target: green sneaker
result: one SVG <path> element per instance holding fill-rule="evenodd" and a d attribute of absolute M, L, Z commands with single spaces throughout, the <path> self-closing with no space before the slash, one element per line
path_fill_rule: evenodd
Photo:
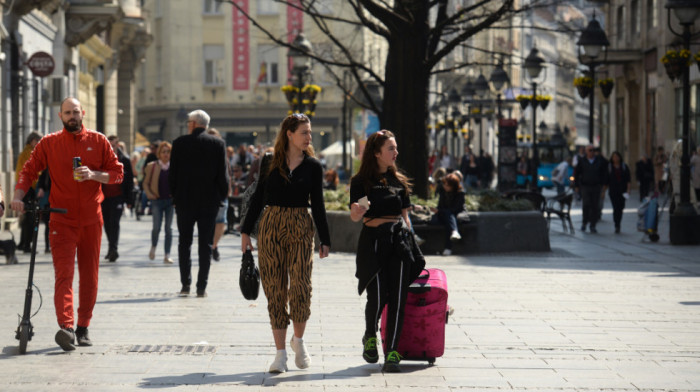
<path fill-rule="evenodd" d="M 399 363 L 402 357 L 397 351 L 392 351 L 385 357 L 385 362 L 382 368 L 382 372 L 394 373 L 401 372 L 399 365 Z"/>
<path fill-rule="evenodd" d="M 363 351 L 363 355 L 362 355 L 366 362 L 371 363 L 377 363 L 378 359 L 377 343 L 378 341 L 376 337 L 371 337 L 363 336 L 362 341 L 364 347 Z"/>

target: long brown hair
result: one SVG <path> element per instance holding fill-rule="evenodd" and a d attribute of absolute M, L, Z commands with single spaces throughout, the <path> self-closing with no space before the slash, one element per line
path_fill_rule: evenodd
<path fill-rule="evenodd" d="M 295 113 L 288 116 L 281 122 L 274 146 L 274 151 L 268 174 L 272 172 L 272 170 L 277 169 L 283 177 L 289 181 L 285 171 L 287 167 L 287 151 L 289 144 L 289 139 L 286 130 L 295 133 L 301 124 L 310 123 L 310 119 L 304 114 Z M 311 157 L 315 156 L 313 146 L 310 144 L 304 152 Z"/>
<path fill-rule="evenodd" d="M 379 168 L 375 154 L 380 153 L 382 147 L 388 139 L 396 137 L 391 131 L 385 130 L 381 130 L 369 136 L 365 145 L 359 170 L 355 177 L 363 178 L 365 191 L 367 194 L 372 183 L 380 182 L 386 185 L 386 181 L 379 172 Z M 409 178 L 402 173 L 394 166 L 388 166 L 388 172 L 397 178 L 408 194 L 410 194 L 412 185 Z"/>

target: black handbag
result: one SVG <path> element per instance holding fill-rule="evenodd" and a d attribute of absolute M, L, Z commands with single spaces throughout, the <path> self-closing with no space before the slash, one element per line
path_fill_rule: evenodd
<path fill-rule="evenodd" d="M 247 250 L 243 253 L 239 281 L 240 289 L 245 299 L 250 300 L 254 300 L 258 298 L 260 283 L 260 275 L 254 259 L 251 250 Z"/>

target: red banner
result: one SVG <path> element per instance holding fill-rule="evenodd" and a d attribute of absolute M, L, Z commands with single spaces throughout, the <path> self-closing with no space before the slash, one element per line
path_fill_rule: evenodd
<path fill-rule="evenodd" d="M 299 33 L 303 32 L 303 18 L 304 14 L 301 10 L 295 7 L 301 7 L 301 3 L 300 0 L 292 0 L 288 2 L 292 4 L 287 6 L 287 31 L 288 39 L 287 37 L 289 43 L 293 42 L 296 37 Z M 288 80 L 291 75 L 289 71 L 292 68 L 291 59 L 288 59 Z"/>
<path fill-rule="evenodd" d="M 250 45 L 249 40 L 249 21 L 243 13 L 238 9 L 233 6 L 233 90 L 249 90 L 249 76 L 250 72 L 249 67 L 249 49 Z M 247 13 L 249 13 L 249 4 L 248 0 L 232 0 L 238 5 Z"/>

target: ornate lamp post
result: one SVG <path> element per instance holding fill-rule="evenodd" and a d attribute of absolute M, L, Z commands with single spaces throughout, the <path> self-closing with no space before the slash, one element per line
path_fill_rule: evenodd
<path fill-rule="evenodd" d="M 477 79 L 474 83 L 474 89 L 476 94 L 479 98 L 479 105 L 478 103 L 479 113 L 478 119 L 479 121 L 479 157 L 483 156 L 483 117 L 483 100 L 487 95 L 489 90 L 489 86 L 488 82 L 483 74 L 480 74 Z"/>
<path fill-rule="evenodd" d="M 504 61 L 500 60 L 497 65 L 492 72 L 489 79 L 490 82 L 497 95 L 497 116 L 499 120 L 502 118 L 501 105 L 501 95 L 503 90 L 507 84 L 510 84 L 510 80 L 509 76 L 503 68 L 503 62 Z"/>
<path fill-rule="evenodd" d="M 672 244 L 700 244 L 700 236 L 699 221 L 697 213 L 690 202 L 689 132 L 690 88 L 689 68 L 687 64 L 683 67 L 682 82 L 683 89 L 682 94 L 682 112 L 683 116 L 682 123 L 682 152 L 680 172 L 680 202 L 670 219 L 670 240 Z M 700 15 L 700 3 L 695 0 L 668 0 L 665 6 L 668 10 L 668 26 L 673 34 L 682 38 L 684 49 L 690 50 L 691 28 L 696 20 Z M 671 22 L 670 10 L 673 10 L 683 29 L 682 34 L 674 31 Z"/>
<path fill-rule="evenodd" d="M 461 112 L 459 109 L 462 99 L 456 88 L 452 88 L 448 93 L 448 101 L 452 106 L 451 118 L 449 126 L 453 136 L 452 149 L 452 153 L 455 158 L 458 156 L 457 145 L 456 146 L 457 138 L 457 129 L 456 127 L 458 122 L 461 118 Z"/>
<path fill-rule="evenodd" d="M 290 61 L 291 67 L 290 71 L 294 77 L 296 84 L 286 85 L 281 88 L 290 106 L 290 113 L 304 113 L 310 118 L 314 116 L 316 104 L 316 97 L 321 88 L 314 85 L 305 85 L 304 80 L 305 75 L 309 74 L 311 69 L 311 59 L 308 54 L 312 52 L 312 46 L 309 40 L 305 37 L 303 33 L 297 35 L 292 43 L 287 55 Z"/>
<path fill-rule="evenodd" d="M 610 45 L 604 30 L 601 27 L 594 15 L 592 19 L 582 33 L 577 43 L 578 47 L 583 47 L 585 58 L 579 54 L 579 61 L 588 65 L 594 88 L 596 83 L 595 76 L 595 68 L 597 64 L 596 60 L 599 56 L 603 48 Z M 594 103 L 595 93 L 591 92 L 589 100 L 589 143 L 593 145 L 594 139 Z M 602 134 L 601 136 L 601 145 L 602 143 Z"/>
<path fill-rule="evenodd" d="M 540 54 L 537 48 L 533 47 L 524 62 L 523 67 L 525 70 L 526 82 L 529 76 L 529 83 L 531 83 L 533 92 L 532 97 L 532 134 L 533 156 L 533 164 L 531 170 L 532 174 L 532 185 L 536 191 L 539 189 L 537 185 L 538 179 L 539 156 L 537 142 L 537 133 L 536 110 L 538 103 L 537 98 L 537 79 L 544 68 L 543 64 L 545 60 Z M 542 79 L 546 79 L 546 72 Z"/>

